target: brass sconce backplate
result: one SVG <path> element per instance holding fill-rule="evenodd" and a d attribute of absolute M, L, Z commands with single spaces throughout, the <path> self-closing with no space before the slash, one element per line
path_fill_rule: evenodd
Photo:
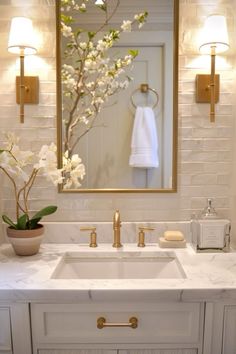
<path fill-rule="evenodd" d="M 199 103 L 210 103 L 210 79 L 211 75 L 199 74 L 197 75 L 196 76 L 196 102 Z M 219 92 L 220 80 L 220 76 L 221 75 L 217 74 L 215 76 L 215 103 L 219 102 Z"/>
<path fill-rule="evenodd" d="M 27 104 L 38 104 L 39 102 L 39 78 L 36 76 L 24 76 L 24 84 L 25 88 L 24 97 L 24 103 Z M 17 76 L 16 79 L 16 103 L 19 104 L 20 104 L 20 76 Z"/>

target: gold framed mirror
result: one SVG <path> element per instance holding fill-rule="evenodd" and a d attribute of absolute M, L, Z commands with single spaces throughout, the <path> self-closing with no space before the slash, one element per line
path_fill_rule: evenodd
<path fill-rule="evenodd" d="M 57 58 L 57 117 L 58 161 L 59 167 L 63 167 L 68 171 L 74 168 L 72 174 L 65 172 L 65 182 L 60 188 L 59 192 L 78 192 L 82 193 L 101 192 L 145 192 L 172 193 L 177 191 L 178 77 L 178 42 L 179 0 L 148 0 L 141 4 L 139 0 L 105 0 L 72 1 L 58 0 L 56 4 Z M 110 47 L 108 37 L 113 40 Z M 106 90 L 108 97 L 102 96 Z M 111 85 L 111 75 L 114 80 Z"/>

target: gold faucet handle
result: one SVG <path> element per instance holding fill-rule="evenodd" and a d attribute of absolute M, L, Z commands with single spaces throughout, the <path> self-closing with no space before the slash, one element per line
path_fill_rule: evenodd
<path fill-rule="evenodd" d="M 91 231 L 90 236 L 90 242 L 89 246 L 95 248 L 93 247 L 97 247 L 97 238 L 96 227 L 90 226 L 92 227 L 80 227 L 80 231 Z"/>
<path fill-rule="evenodd" d="M 138 245 L 136 246 L 141 247 L 145 247 L 145 232 L 143 231 L 152 231 L 156 229 L 152 227 L 139 227 L 139 232 L 138 236 L 139 240 L 138 241 Z"/>

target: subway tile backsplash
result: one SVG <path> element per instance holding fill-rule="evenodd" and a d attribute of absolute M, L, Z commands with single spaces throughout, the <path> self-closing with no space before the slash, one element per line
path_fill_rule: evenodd
<path fill-rule="evenodd" d="M 195 37 L 203 22 L 204 16 L 209 12 L 222 11 L 229 19 L 231 36 L 236 32 L 234 23 L 236 14 L 235 8 L 235 1 L 180 0 L 179 65 L 179 116 L 178 120 L 179 128 L 178 137 L 178 193 L 168 194 L 140 194 L 136 193 L 118 194 L 114 193 L 106 194 L 64 194 L 58 194 L 56 188 L 39 180 L 32 192 L 31 209 L 36 210 L 48 204 L 58 204 L 58 211 L 46 220 L 55 221 L 77 221 L 92 222 L 111 221 L 114 209 L 120 209 L 122 221 L 148 222 L 153 221 L 172 221 L 189 220 L 192 213 L 197 212 L 205 206 L 206 197 L 212 197 L 219 212 L 226 217 L 230 217 L 231 179 L 233 171 L 233 142 L 235 134 L 234 127 L 235 114 L 233 89 L 235 91 L 235 65 L 217 71 L 221 74 L 221 99 L 217 106 L 216 123 L 209 123 L 209 105 L 195 104 L 195 73 L 207 73 L 208 68 L 197 67 L 195 59 L 198 55 L 195 44 Z M 4 2 L 0 7 L 1 34 L 0 59 L 0 142 L 3 142 L 3 131 L 14 130 L 21 138 L 22 146 L 36 150 L 43 144 L 56 140 L 56 82 L 55 59 L 55 46 L 48 43 L 55 43 L 54 9 L 52 5 L 45 11 L 38 11 L 38 5 L 27 5 L 27 11 L 33 13 L 35 25 L 42 30 L 41 34 L 42 44 L 37 57 L 41 59 L 35 69 L 40 81 L 40 100 L 39 105 L 25 106 L 25 125 L 20 125 L 19 120 L 19 109 L 15 103 L 15 76 L 18 71 L 16 63 L 16 58 L 7 52 L 7 41 L 11 16 L 24 14 L 24 6 L 8 5 Z M 2 211 L 6 211 L 13 215 L 14 211 L 14 205 L 7 181 L 1 176 L 1 183 L 4 187 L 0 192 Z M 54 232 L 51 237 L 47 236 L 46 240 L 60 242 L 58 236 Z M 235 56 L 235 52 L 231 51 L 231 59 Z"/>

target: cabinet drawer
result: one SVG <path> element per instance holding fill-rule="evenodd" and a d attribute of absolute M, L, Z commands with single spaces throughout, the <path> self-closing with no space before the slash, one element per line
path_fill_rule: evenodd
<path fill-rule="evenodd" d="M 33 337 L 37 343 L 125 343 L 196 343 L 200 341 L 200 328 L 203 316 L 201 315 L 202 309 L 201 304 L 197 303 L 185 303 L 133 304 L 93 304 L 89 305 L 61 304 L 32 304 L 32 321 Z M 119 327 L 97 329 L 97 318 L 104 317 L 108 323 L 127 323 L 132 316 L 138 318 L 138 327 L 134 329 L 126 327 L 123 328 Z"/>
<path fill-rule="evenodd" d="M 11 337 L 10 317 L 10 313 L 9 308 L 0 308 L 0 352 L 2 351 L 7 352 L 12 350 Z"/>

